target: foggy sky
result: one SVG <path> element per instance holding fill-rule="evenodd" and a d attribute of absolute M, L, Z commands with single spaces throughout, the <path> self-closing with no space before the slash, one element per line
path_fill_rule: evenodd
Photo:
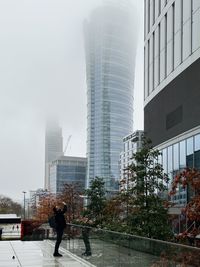
<path fill-rule="evenodd" d="M 63 129 L 64 145 L 69 135 L 73 135 L 67 150 L 67 155 L 80 156 L 86 156 L 86 130 L 87 124 L 85 66 L 83 35 L 83 21 L 94 7 L 99 6 L 102 0 L 0 0 L 0 124 L 1 128 L 0 135 L 0 160 L 1 164 L 0 173 L 0 193 L 22 202 L 23 196 L 22 191 L 28 191 L 43 187 L 44 183 L 44 132 L 46 115 L 55 114 L 59 117 L 60 125 Z M 143 0 L 132 0 L 139 17 L 137 28 L 140 27 L 136 63 L 134 102 L 134 129 L 143 129 L 143 123 Z"/>

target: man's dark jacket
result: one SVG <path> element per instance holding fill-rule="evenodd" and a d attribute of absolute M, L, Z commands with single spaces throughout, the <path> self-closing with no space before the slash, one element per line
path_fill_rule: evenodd
<path fill-rule="evenodd" d="M 65 204 L 63 210 L 54 208 L 53 210 L 55 215 L 55 218 L 56 230 L 62 230 L 66 227 L 66 223 L 65 219 L 64 214 L 67 210 L 67 206 Z"/>

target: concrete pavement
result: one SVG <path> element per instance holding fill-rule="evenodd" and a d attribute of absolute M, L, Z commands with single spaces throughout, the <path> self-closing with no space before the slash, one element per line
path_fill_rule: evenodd
<path fill-rule="evenodd" d="M 84 267 L 95 267 L 90 263 L 89 263 L 83 259 L 62 248 L 60 249 L 60 253 L 62 253 L 63 257 L 53 257 L 54 246 L 54 242 L 47 240 L 43 241 L 0 241 L 0 267 Z"/>

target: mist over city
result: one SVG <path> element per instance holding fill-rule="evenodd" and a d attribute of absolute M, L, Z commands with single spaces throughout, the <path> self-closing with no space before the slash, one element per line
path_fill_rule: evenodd
<path fill-rule="evenodd" d="M 43 266 L 148 267 L 174 266 L 195 267 L 200 266 L 200 78 L 200 0 L 0 0 L 0 7 L 0 181 L 0 266 Z"/>
<path fill-rule="evenodd" d="M 87 122 L 87 97 L 86 70 L 83 23 L 94 9 L 102 4 L 101 0 L 54 1 L 50 0 L 18 1 L 10 0 L 0 2 L 0 36 L 1 50 L 0 54 L 1 60 L 0 64 L 1 74 L 0 80 L 1 110 L 0 114 L 1 130 L 1 165 L 0 176 L 2 193 L 19 201 L 23 199 L 22 192 L 44 187 L 45 158 L 45 124 L 48 117 L 57 117 L 63 132 L 63 146 L 65 146 L 69 136 L 73 135 L 66 151 L 68 156 L 86 156 Z M 134 96 L 137 100 L 134 105 L 134 128 L 143 128 L 142 104 L 143 98 L 143 77 L 142 73 L 143 67 L 143 50 L 142 46 L 143 38 L 142 20 L 143 14 L 142 8 L 143 4 L 137 1 L 132 1 L 133 7 L 133 13 L 138 19 L 133 27 L 135 34 L 135 46 L 138 52 L 136 67 L 138 74 L 138 79 L 135 74 Z"/>

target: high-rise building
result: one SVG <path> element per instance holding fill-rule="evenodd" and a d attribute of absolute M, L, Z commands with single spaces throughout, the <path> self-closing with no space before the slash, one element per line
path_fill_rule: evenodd
<path fill-rule="evenodd" d="M 139 152 L 142 146 L 142 138 L 144 134 L 145 133 L 141 130 L 138 130 L 129 135 L 124 137 L 123 140 L 123 150 L 120 154 L 120 159 L 119 163 L 120 167 L 120 180 L 127 180 L 128 178 L 127 169 L 133 162 L 133 158 L 132 158 L 134 153 Z M 125 184 L 127 184 L 126 182 Z"/>
<path fill-rule="evenodd" d="M 60 193 L 61 193 L 63 189 L 65 184 L 77 184 L 82 192 L 85 188 L 86 174 L 86 165 L 87 163 L 86 158 L 80 157 L 75 157 L 63 156 L 58 158 L 50 163 L 50 192 L 55 194 Z"/>
<path fill-rule="evenodd" d="M 26 199 L 27 203 L 26 202 L 27 212 L 27 218 L 32 218 L 36 213 L 38 205 L 41 199 L 42 200 L 45 196 L 46 198 L 49 194 L 49 191 L 45 190 L 41 188 L 40 189 L 34 190 L 29 191 L 30 196 L 29 199 Z"/>
<path fill-rule="evenodd" d="M 59 126 L 57 122 L 53 121 L 49 121 L 46 126 L 45 139 L 45 186 L 44 184 L 45 189 L 49 190 L 49 163 L 59 157 L 63 155 L 63 143 L 62 130 Z"/>
<path fill-rule="evenodd" d="M 200 0 L 145 0 L 145 89 L 144 126 L 144 130 L 151 139 L 155 147 L 159 149 L 162 153 L 160 160 L 164 168 L 165 173 L 168 173 L 171 180 L 175 174 L 187 166 L 192 167 L 200 168 L 200 68 L 200 36 L 199 32 L 200 26 Z M 180 205 L 185 205 L 188 199 L 188 191 L 180 186 L 178 193 L 174 196 L 174 202 Z"/>
<path fill-rule="evenodd" d="M 87 173 L 87 188 L 91 179 L 96 176 L 104 178 L 106 189 L 109 191 L 117 188 L 116 183 L 119 179 L 119 156 L 123 146 L 123 137 L 131 133 L 133 129 L 133 90 L 135 53 L 134 26 L 131 8 L 128 1 L 105 1 L 105 4 L 95 9 L 92 13 L 88 21 L 85 22 L 85 37 L 86 59 L 87 81 L 87 120 L 88 124 L 87 129 L 87 156 L 88 160 Z"/>

